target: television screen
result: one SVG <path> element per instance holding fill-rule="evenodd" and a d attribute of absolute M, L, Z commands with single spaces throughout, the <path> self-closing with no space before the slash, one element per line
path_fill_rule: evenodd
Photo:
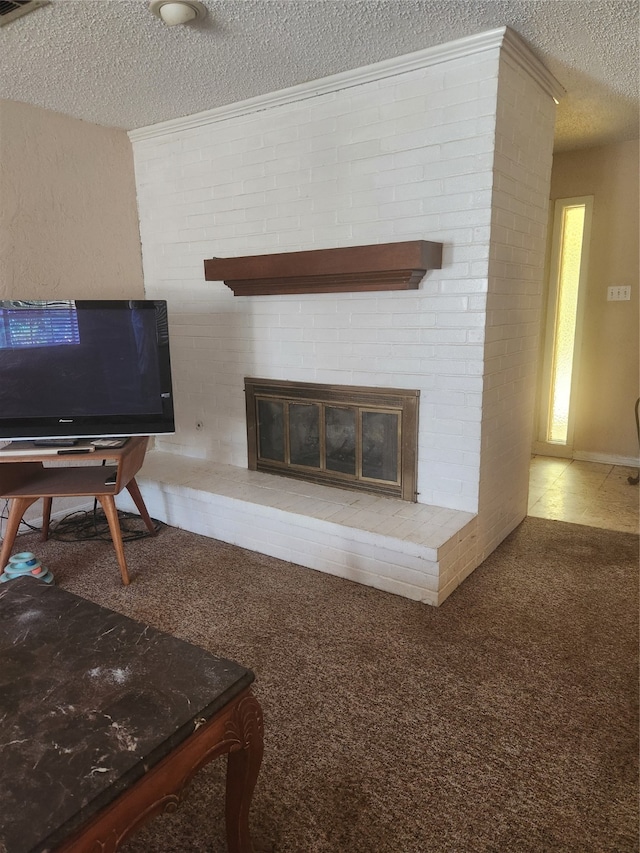
<path fill-rule="evenodd" d="M 166 301 L 161 300 L 1 300 L 0 305 L 0 439 L 26 439 L 70 437 L 87 438 L 169 433 L 174 431 L 174 419 Z"/>

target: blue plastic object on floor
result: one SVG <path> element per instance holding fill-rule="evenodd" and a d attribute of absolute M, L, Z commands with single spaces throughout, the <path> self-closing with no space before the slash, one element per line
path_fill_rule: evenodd
<path fill-rule="evenodd" d="M 54 580 L 53 574 L 44 566 L 40 562 L 36 556 L 30 552 L 21 552 L 10 557 L 9 562 L 0 576 L 0 583 L 24 576 L 30 576 L 51 584 Z"/>

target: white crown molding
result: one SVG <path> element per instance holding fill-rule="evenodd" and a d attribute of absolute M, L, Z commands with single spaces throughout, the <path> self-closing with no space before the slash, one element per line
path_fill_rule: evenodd
<path fill-rule="evenodd" d="M 565 91 L 518 35 L 508 27 L 502 27 L 411 53 L 274 92 L 180 118 L 129 131 L 127 136 L 134 142 L 163 136 L 301 101 L 329 93 L 417 70 L 441 63 L 478 54 L 484 52 L 503 48 L 509 56 L 542 86 L 543 90 L 557 102 Z"/>
<path fill-rule="evenodd" d="M 546 94 L 550 95 L 557 104 L 566 93 L 565 89 L 534 54 L 519 35 L 509 27 L 505 27 L 504 38 L 502 47 L 505 55 L 509 57 L 527 72 L 541 87 Z"/>

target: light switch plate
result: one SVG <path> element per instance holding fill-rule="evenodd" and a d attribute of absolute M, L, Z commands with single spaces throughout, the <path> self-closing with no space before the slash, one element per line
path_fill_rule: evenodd
<path fill-rule="evenodd" d="M 630 293 L 631 289 L 630 286 L 620 285 L 608 287 L 607 294 L 607 301 L 623 301 L 630 300 Z"/>

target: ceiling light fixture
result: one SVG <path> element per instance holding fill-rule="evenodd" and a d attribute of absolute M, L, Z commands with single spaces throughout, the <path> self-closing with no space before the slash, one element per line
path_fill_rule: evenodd
<path fill-rule="evenodd" d="M 196 19 L 201 19 L 205 17 L 207 13 L 206 7 L 202 3 L 197 0 L 152 0 L 149 5 L 151 12 L 162 19 L 162 21 L 169 26 L 181 25 Z"/>

